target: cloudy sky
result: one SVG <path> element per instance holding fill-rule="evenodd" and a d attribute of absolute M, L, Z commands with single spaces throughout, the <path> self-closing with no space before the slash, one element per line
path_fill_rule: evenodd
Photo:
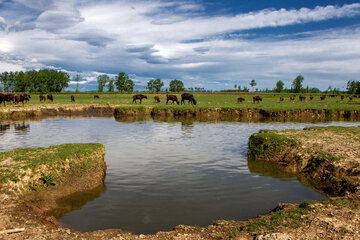
<path fill-rule="evenodd" d="M 282 80 L 288 88 L 296 76 L 301 74 L 305 77 L 304 85 L 325 89 L 330 85 L 344 90 L 347 80 L 360 80 L 360 1 L 304 0 L 300 1 L 286 0 L 153 0 L 61 0 L 0 0 L 0 72 L 49 68 L 67 71 L 73 76 L 80 74 L 83 79 L 80 90 L 97 89 L 96 76 L 107 73 L 111 76 L 120 72 L 126 72 L 135 82 L 138 88 L 145 86 L 148 81 L 155 78 L 161 78 L 167 87 L 171 79 L 183 80 L 185 87 L 202 87 L 209 90 L 232 89 L 235 84 L 249 87 L 250 80 L 255 79 L 259 88 L 274 88 L 276 81 Z"/>

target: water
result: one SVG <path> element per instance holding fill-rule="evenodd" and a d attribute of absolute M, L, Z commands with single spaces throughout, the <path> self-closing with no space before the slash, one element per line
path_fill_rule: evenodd
<path fill-rule="evenodd" d="M 106 145 L 107 174 L 104 186 L 92 191 L 76 194 L 70 198 L 61 200 L 63 207 L 54 212 L 63 226 L 82 231 L 114 228 L 118 228 L 135 233 L 152 233 L 170 230 L 175 226 L 180 224 L 206 226 L 219 219 L 243 220 L 257 215 L 266 213 L 280 202 L 300 203 L 304 200 L 322 200 L 324 196 L 298 182 L 296 178 L 270 166 L 247 161 L 247 145 L 249 136 L 261 129 L 300 129 L 306 126 L 327 126 L 331 125 L 348 126 L 359 125 L 359 122 L 338 122 L 314 124 L 308 123 L 248 123 L 230 122 L 210 123 L 188 122 L 157 122 L 153 121 L 133 122 L 118 122 L 111 118 L 91 118 L 77 119 L 57 118 L 34 122 L 22 122 L 14 124 L 2 124 L 0 128 L 0 151 L 6 151 L 19 147 L 46 147 L 52 145 L 66 143 L 98 142 Z"/>

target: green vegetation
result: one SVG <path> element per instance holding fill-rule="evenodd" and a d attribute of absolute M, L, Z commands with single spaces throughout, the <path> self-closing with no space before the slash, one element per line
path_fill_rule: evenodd
<path fill-rule="evenodd" d="M 0 183 L 3 184 L 10 181 L 15 182 L 21 181 L 25 176 L 34 176 L 39 175 L 38 178 L 33 180 L 28 184 L 30 189 L 35 190 L 41 185 L 49 186 L 54 185 L 62 181 L 64 176 L 81 176 L 82 174 L 100 166 L 104 165 L 99 157 L 94 158 L 96 152 L 102 156 L 104 147 L 103 144 L 89 143 L 87 144 L 65 144 L 43 148 L 20 148 L 7 152 L 0 152 Z"/>
<path fill-rule="evenodd" d="M 244 227 L 245 229 L 251 232 L 258 232 L 271 230 L 273 231 L 281 227 L 286 227 L 297 228 L 301 226 L 307 219 L 310 208 L 311 203 L 307 201 L 303 202 L 298 208 L 294 208 L 287 210 L 281 210 L 276 212 L 269 216 L 261 217 L 252 221 Z"/>
<path fill-rule="evenodd" d="M 162 79 L 157 79 L 155 80 L 150 80 L 147 84 L 147 89 L 151 92 L 160 92 L 162 87 L 164 86 L 164 83 L 160 80 Z"/>
<path fill-rule="evenodd" d="M 280 153 L 286 149 L 286 147 L 294 147 L 299 144 L 294 140 L 281 135 L 265 131 L 260 133 L 254 134 L 249 138 L 248 149 L 248 154 L 251 158 L 262 159 L 267 159 L 275 157 L 279 153 Z"/>
<path fill-rule="evenodd" d="M 314 100 L 310 101 L 308 95 L 306 101 L 300 102 L 297 97 L 294 102 L 289 100 L 290 95 L 284 94 L 264 94 L 260 95 L 263 100 L 262 102 L 254 104 L 252 99 L 255 94 L 245 93 L 194 93 L 194 96 L 197 101 L 197 105 L 195 106 L 184 104 L 186 105 L 176 105 L 166 104 L 166 94 L 164 93 L 155 94 L 147 93 L 142 93 L 148 96 L 148 99 L 143 100 L 142 106 L 149 107 L 160 107 L 164 109 L 170 108 L 177 109 L 197 109 L 216 108 L 239 109 L 261 109 L 267 112 L 285 111 L 295 113 L 304 109 L 326 110 L 329 114 L 332 111 L 343 111 L 349 115 L 354 111 L 360 111 L 360 99 L 356 98 L 351 101 L 347 98 L 342 101 L 341 102 L 340 97 L 334 98 L 327 98 L 322 102 L 319 95 L 314 95 Z M 38 94 L 31 94 L 31 100 L 25 105 L 34 105 L 43 106 L 55 104 L 70 104 L 70 95 L 75 95 L 76 102 L 72 105 L 82 104 L 80 105 L 97 104 L 101 105 L 136 106 L 136 104 L 132 104 L 132 98 L 133 94 L 105 93 L 61 93 L 57 94 L 53 94 L 54 98 L 54 103 L 41 103 L 39 100 Z M 155 103 L 154 98 L 155 95 L 160 97 L 161 103 Z M 246 100 L 241 103 L 237 103 L 237 97 L 242 97 Z M 280 96 L 284 97 L 284 102 L 279 101 Z M 94 99 L 95 94 L 99 95 L 100 99 Z M 178 98 L 181 100 L 181 94 L 177 93 Z"/>

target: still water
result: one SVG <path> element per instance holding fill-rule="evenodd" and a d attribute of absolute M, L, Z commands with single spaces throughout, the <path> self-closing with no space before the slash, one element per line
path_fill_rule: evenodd
<path fill-rule="evenodd" d="M 263 129 L 300 129 L 306 126 L 350 126 L 359 125 L 359 122 L 336 122 L 312 124 L 308 123 L 252 123 L 230 122 L 211 123 L 189 122 L 161 122 L 151 121 L 129 122 L 119 122 L 111 118 L 89 118 L 79 119 L 57 118 L 34 122 L 21 122 L 0 125 L 0 151 L 6 151 L 20 147 L 43 147 L 65 143 L 97 142 L 105 144 L 106 150 L 107 173 L 104 187 L 75 195 L 70 198 L 61 200 L 63 207 L 54 212 L 63 226 L 82 231 L 117 228 L 136 233 L 152 233 L 169 230 L 180 224 L 206 226 L 218 219 L 226 219 L 241 220 L 266 213 L 280 202 L 300 203 L 304 200 L 322 200 L 324 196 L 310 188 L 299 183 L 295 177 L 283 173 L 276 168 L 248 161 L 246 156 L 248 139 L 251 134 Z"/>

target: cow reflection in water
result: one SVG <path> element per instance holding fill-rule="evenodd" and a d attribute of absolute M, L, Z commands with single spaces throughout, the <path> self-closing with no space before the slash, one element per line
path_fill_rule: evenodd
<path fill-rule="evenodd" d="M 0 136 L 4 135 L 10 128 L 10 124 L 0 124 Z"/>
<path fill-rule="evenodd" d="M 181 138 L 184 139 L 188 139 L 192 138 L 194 127 L 193 122 L 181 122 Z"/>
<path fill-rule="evenodd" d="M 24 134 L 28 133 L 30 129 L 30 124 L 26 123 L 27 122 L 24 122 L 20 123 L 14 124 L 15 134 L 18 133 L 23 135 Z"/>

